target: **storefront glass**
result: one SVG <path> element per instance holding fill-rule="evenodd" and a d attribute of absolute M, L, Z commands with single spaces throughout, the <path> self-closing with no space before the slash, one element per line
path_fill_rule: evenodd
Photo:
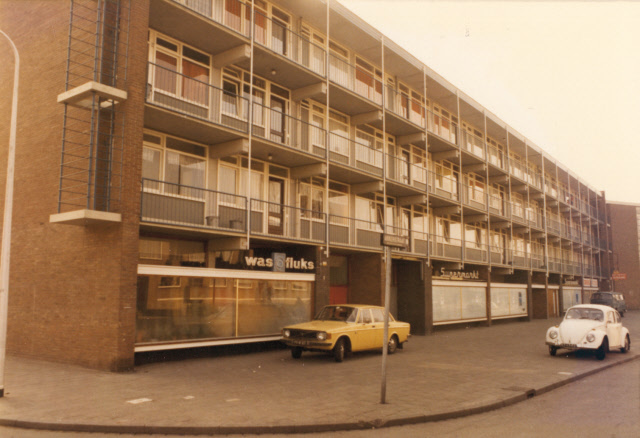
<path fill-rule="evenodd" d="M 137 344 L 164 342 L 180 342 L 206 339 L 210 340 L 278 335 L 284 325 L 306 321 L 311 318 L 311 305 L 313 290 L 313 281 L 306 281 L 218 277 L 214 278 L 187 276 L 139 275 L 136 321 Z"/>
<path fill-rule="evenodd" d="M 486 319 L 486 287 L 480 286 L 449 286 L 433 285 L 433 318 L 434 324 L 450 322 L 458 322 L 468 320 L 473 320 Z"/>

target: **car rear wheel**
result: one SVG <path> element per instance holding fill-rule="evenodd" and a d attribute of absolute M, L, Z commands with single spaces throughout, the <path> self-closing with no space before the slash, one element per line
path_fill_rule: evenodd
<path fill-rule="evenodd" d="M 599 360 L 604 360 L 608 351 L 608 340 L 605 336 L 601 345 L 597 351 L 596 354 L 596 358 Z"/>
<path fill-rule="evenodd" d="M 625 339 L 625 343 L 623 347 L 619 350 L 623 353 L 625 353 L 629 352 L 630 348 L 630 338 L 628 334 Z"/>
<path fill-rule="evenodd" d="M 552 356 L 556 356 L 557 350 L 557 348 L 553 346 L 549 346 L 549 354 Z"/>
<path fill-rule="evenodd" d="M 291 351 L 292 358 L 297 359 L 301 358 L 303 350 L 301 347 L 293 347 Z"/>
<path fill-rule="evenodd" d="M 392 336 L 389 341 L 388 346 L 388 354 L 394 354 L 397 349 L 399 344 L 398 339 L 396 335 L 392 335 Z"/>
<path fill-rule="evenodd" d="M 342 362 L 344 359 L 346 351 L 346 344 L 344 338 L 340 338 L 336 343 L 334 347 L 333 352 L 334 358 L 336 362 Z"/>

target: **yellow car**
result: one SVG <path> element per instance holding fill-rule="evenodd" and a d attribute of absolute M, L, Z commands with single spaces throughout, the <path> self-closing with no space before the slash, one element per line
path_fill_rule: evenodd
<path fill-rule="evenodd" d="M 282 341 L 291 348 L 292 357 L 296 359 L 300 358 L 304 350 L 332 352 L 336 362 L 343 362 L 346 352 L 381 349 L 383 345 L 384 327 L 384 308 L 377 306 L 348 304 L 350 305 L 326 305 L 312 321 L 285 327 L 282 331 Z M 392 315 L 389 315 L 389 336 L 387 345 L 388 353 L 392 354 L 405 343 L 410 335 L 410 323 L 395 321 Z"/>

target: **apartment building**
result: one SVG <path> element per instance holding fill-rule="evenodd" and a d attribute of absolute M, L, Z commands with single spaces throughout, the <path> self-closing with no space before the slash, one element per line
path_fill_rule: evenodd
<path fill-rule="evenodd" d="M 7 0 L 0 4 L 0 26 L 15 42 L 22 57 L 8 339 L 11 353 L 114 370 L 131 369 L 137 352 L 279 339 L 281 326 L 310 318 L 325 303 L 384 303 L 385 266 L 391 263 L 391 310 L 398 319 L 411 322 L 413 335 L 425 335 L 442 326 L 558 316 L 567 306 L 587 300 L 591 291 L 611 289 L 610 240 L 604 197 L 543 150 L 334 0 L 89 0 L 25 2 Z M 390 261 L 384 257 L 383 242 L 395 241 Z M 11 95 L 10 81 L 1 81 L 1 96 Z M 8 126 L 0 124 L 1 137 L 8 137 Z M 0 68 L 7 78 L 10 62 Z M 2 98 L 1 115 L 9 112 Z"/>
<path fill-rule="evenodd" d="M 627 309 L 640 309 L 640 204 L 616 202 L 607 202 L 608 220 L 611 226 L 611 238 L 613 255 L 612 260 L 612 269 L 613 291 L 624 293 Z"/>

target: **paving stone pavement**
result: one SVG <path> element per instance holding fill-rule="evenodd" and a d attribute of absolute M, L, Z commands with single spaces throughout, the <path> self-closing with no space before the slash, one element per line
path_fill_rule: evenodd
<path fill-rule="evenodd" d="M 403 349 L 388 357 L 386 404 L 380 404 L 381 354 L 377 352 L 353 354 L 342 363 L 335 363 L 330 355 L 305 352 L 300 360 L 293 360 L 287 350 L 274 345 L 236 351 L 219 348 L 201 350 L 201 355 L 174 353 L 169 361 L 145 360 L 129 373 L 113 373 L 11 356 L 7 358 L 5 378 L 5 397 L 0 399 L 0 425 L 38 429 L 101 432 L 187 434 L 210 433 L 277 433 L 361 429 L 438 420 L 487 411 L 521 401 L 607 368 L 640 357 L 640 348 L 634 348 L 634 334 L 640 334 L 640 311 L 629 311 L 622 320 L 632 334 L 632 350 L 626 354 L 613 352 L 600 362 L 594 356 L 580 353 L 550 357 L 544 342 L 546 328 L 560 322 L 559 318 L 526 322 L 500 322 L 489 327 L 459 328 L 439 331 L 430 336 L 413 336 Z"/>

